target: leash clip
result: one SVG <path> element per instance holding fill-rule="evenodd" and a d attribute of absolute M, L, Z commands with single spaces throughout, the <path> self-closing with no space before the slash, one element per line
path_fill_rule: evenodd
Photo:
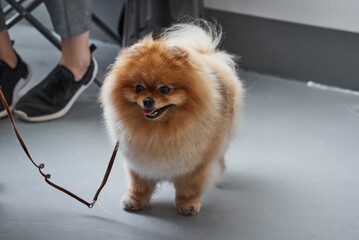
<path fill-rule="evenodd" d="M 95 206 L 96 200 L 92 200 L 94 201 L 88 206 L 90 209 L 93 208 L 94 204 Z"/>

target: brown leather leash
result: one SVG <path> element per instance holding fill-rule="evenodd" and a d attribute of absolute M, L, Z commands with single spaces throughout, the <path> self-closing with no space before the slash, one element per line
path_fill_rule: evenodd
<path fill-rule="evenodd" d="M 59 186 L 50 181 L 51 176 L 52 175 L 43 173 L 42 168 L 43 170 L 45 166 L 44 163 L 37 165 L 32 158 L 28 150 L 17 129 L 12 115 L 9 107 L 0 87 L 0 90 L 1 100 L 7 112 L 18 140 L 24 151 L 34 166 L 38 169 L 40 173 L 44 178 L 45 181 L 51 186 L 63 192 L 79 201 L 87 206 L 87 207 L 92 208 L 95 204 L 102 189 L 105 185 L 107 181 L 111 171 L 119 146 L 119 142 L 117 142 L 108 165 L 107 169 L 102 182 L 95 195 L 93 199 L 92 203 L 90 203 L 79 197 L 66 189 Z"/>

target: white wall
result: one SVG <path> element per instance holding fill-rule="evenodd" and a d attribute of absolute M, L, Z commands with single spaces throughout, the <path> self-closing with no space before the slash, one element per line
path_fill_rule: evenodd
<path fill-rule="evenodd" d="M 355 32 L 359 33 L 359 0 L 204 0 L 205 6 L 210 8 L 233 12 L 267 18 L 292 22 L 306 24 L 316 26 Z"/>

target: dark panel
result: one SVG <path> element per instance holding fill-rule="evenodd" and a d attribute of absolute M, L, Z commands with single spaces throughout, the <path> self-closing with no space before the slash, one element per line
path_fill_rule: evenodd
<path fill-rule="evenodd" d="M 350 89 L 359 90 L 359 34 L 304 25 L 285 22 L 220 11 L 216 10 L 207 9 L 206 14 L 207 18 L 215 18 L 223 27 L 225 34 L 225 39 L 223 43 L 223 47 L 232 52 L 241 56 L 240 67 L 247 70 L 271 74 L 282 77 L 304 81 L 313 81 L 329 85 L 337 86 Z"/>

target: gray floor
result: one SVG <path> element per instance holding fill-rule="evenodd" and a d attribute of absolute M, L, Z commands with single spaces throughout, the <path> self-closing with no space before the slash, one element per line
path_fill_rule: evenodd
<path fill-rule="evenodd" d="M 0 240 L 21 239 L 35 240 L 50 239 L 201 239 L 291 240 L 327 239 L 354 240 L 359 239 L 359 96 L 308 88 L 305 84 L 252 73 L 242 73 L 247 91 L 240 127 L 230 146 L 226 159 L 228 168 L 220 188 L 210 190 L 203 197 L 203 209 L 197 217 L 186 217 L 178 215 L 173 205 L 174 189 L 168 184 L 163 184 L 148 209 L 137 213 L 129 213 L 121 210 L 120 201 L 126 189 L 126 179 L 122 164 L 122 155 L 118 157 L 108 183 L 104 189 L 96 206 L 91 210 L 47 185 L 23 153 L 13 133 L 8 119 L 0 120 Z M 40 124 L 25 123 L 17 119 L 17 125 L 35 160 L 46 163 L 45 171 L 51 173 L 54 181 L 68 188 L 86 199 L 91 200 L 103 176 L 112 148 L 105 134 L 100 108 L 97 102 L 98 87 L 94 84 L 82 95 L 68 115 L 59 120 Z M 33 80 L 22 93 L 41 80 L 56 63 L 60 54 L 38 34 L 30 28 L 18 26 L 10 33 L 16 41 L 16 49 L 33 68 Z M 99 48 L 96 53 L 103 74 L 120 49 L 113 45 L 97 43 Z"/>

